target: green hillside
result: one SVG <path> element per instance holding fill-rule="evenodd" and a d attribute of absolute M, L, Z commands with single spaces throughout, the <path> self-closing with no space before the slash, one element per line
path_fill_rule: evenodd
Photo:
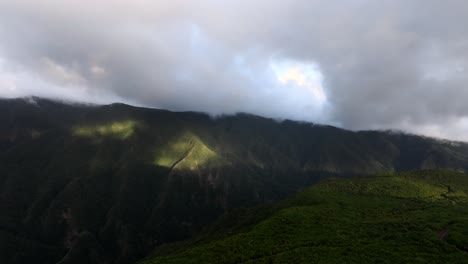
<path fill-rule="evenodd" d="M 355 132 L 328 126 L 285 120 L 281 121 L 245 114 L 214 118 L 202 113 L 168 111 L 135 107 L 123 104 L 97 105 L 72 104 L 37 98 L 31 99 L 0 100 L 0 258 L 3 263 L 29 263 L 39 259 L 44 263 L 131 263 L 142 258 L 155 247 L 191 238 L 218 219 L 244 208 L 276 203 L 328 177 L 347 177 L 424 169 L 447 169 L 455 171 L 468 171 L 468 144 L 384 131 L 367 131 Z"/>
<path fill-rule="evenodd" d="M 163 250 L 159 249 L 154 253 L 167 256 L 151 257 L 141 263 L 151 264 L 156 263 L 411 263 L 468 263 L 468 175 L 444 171 L 420 171 L 349 179 L 328 179 L 271 208 L 264 209 L 266 217 L 252 224 L 230 228 L 228 219 L 224 219 L 226 227 L 233 234 L 222 237 L 217 236 L 223 229 L 223 221 L 201 238 L 181 246 L 176 244 Z M 255 218 L 259 210 L 252 210 L 234 218 Z"/>

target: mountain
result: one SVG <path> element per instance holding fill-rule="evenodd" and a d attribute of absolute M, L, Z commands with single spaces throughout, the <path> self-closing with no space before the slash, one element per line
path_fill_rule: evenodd
<path fill-rule="evenodd" d="M 160 248 L 152 256 L 138 263 L 144 264 L 173 263 L 333 263 L 468 263 L 468 233 L 466 229 L 468 222 L 468 175 L 445 171 L 419 171 L 346 179 L 328 179 L 276 205 L 254 210 L 249 210 L 223 218 L 211 229 L 198 238 L 184 243 L 174 244 Z"/>
<path fill-rule="evenodd" d="M 327 177 L 345 177 L 421 169 L 447 169 L 464 172 L 468 171 L 468 144 L 399 133 L 376 131 L 353 132 L 333 127 L 285 120 L 280 122 L 274 120 L 246 114 L 213 118 L 205 114 L 189 112 L 178 113 L 169 111 L 134 107 L 122 104 L 102 105 L 71 104 L 38 98 L 0 100 L 0 221 L 0 258 L 3 263 L 133 263 L 159 245 L 190 238 L 220 217 L 240 208 L 275 203 Z"/>

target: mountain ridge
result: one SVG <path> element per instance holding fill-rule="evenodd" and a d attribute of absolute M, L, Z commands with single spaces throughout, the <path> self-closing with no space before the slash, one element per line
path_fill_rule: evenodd
<path fill-rule="evenodd" d="M 460 144 L 467 144 L 468 142 L 459 140 L 454 140 L 441 137 L 429 136 L 398 129 L 386 128 L 388 129 L 365 129 L 353 130 L 332 125 L 302 120 L 296 120 L 285 118 L 278 118 L 270 117 L 244 112 L 238 112 L 230 114 L 220 114 L 214 115 L 201 111 L 174 111 L 160 108 L 156 108 L 144 106 L 139 106 L 121 102 L 117 102 L 105 104 L 93 103 L 75 100 L 67 100 L 55 98 L 49 98 L 37 96 L 24 96 L 26 97 L 6 98 L 0 97 L 0 101 L 8 102 L 9 101 L 14 102 L 23 101 L 34 105 L 38 102 L 49 102 L 71 106 L 94 107 L 124 107 L 160 111 L 183 114 L 184 113 L 188 113 L 204 115 L 214 119 L 237 116 L 244 116 L 254 118 L 264 119 L 277 122 L 277 123 L 290 122 L 315 126 L 330 127 L 352 132 L 379 132 L 397 135 L 405 135 L 416 136 L 436 140 L 447 143 Z"/>
<path fill-rule="evenodd" d="M 333 176 L 344 177 L 420 169 L 449 169 L 467 172 L 468 168 L 468 143 L 451 144 L 420 136 L 372 131 L 353 132 L 334 127 L 287 120 L 281 122 L 271 119 L 245 114 L 213 118 L 206 114 L 190 112 L 175 112 L 137 107 L 121 104 L 87 106 L 61 103 L 51 100 L 35 99 L 36 104 L 18 99 L 0 101 L 0 231 L 10 234 L 6 238 L 15 249 L 4 252 L 2 258 L 12 263 L 19 259 L 23 262 L 44 259 L 51 263 L 57 262 L 69 251 L 67 261 L 77 255 L 92 254 L 105 263 L 130 263 L 143 256 L 155 246 L 188 238 L 224 214 L 240 208 L 277 202 L 325 178 Z M 86 244 L 99 244 L 98 252 L 88 252 Z"/>

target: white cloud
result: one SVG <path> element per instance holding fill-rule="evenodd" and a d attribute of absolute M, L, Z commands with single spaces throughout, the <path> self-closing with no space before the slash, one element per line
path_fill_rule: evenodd
<path fill-rule="evenodd" d="M 326 96 L 321 85 L 320 81 L 311 79 L 310 76 L 307 76 L 300 67 L 294 67 L 288 69 L 280 76 L 278 80 L 283 84 L 288 84 L 289 81 L 293 81 L 299 86 L 303 87 L 309 90 L 319 102 L 322 105 L 326 100 Z"/>
<path fill-rule="evenodd" d="M 97 78 L 101 78 L 105 76 L 106 75 L 106 71 L 103 67 L 96 65 L 92 65 L 90 69 L 90 71 L 96 79 Z"/>
<path fill-rule="evenodd" d="M 67 86 L 71 85 L 80 86 L 86 86 L 86 79 L 82 76 L 81 76 L 79 72 L 71 67 L 64 66 L 57 63 L 48 58 L 40 58 L 40 70 L 43 76 L 49 80 L 60 85 Z"/>
<path fill-rule="evenodd" d="M 10 98 L 14 97 L 23 96 L 17 88 L 17 83 L 16 76 L 11 72 L 6 69 L 5 65 L 5 61 L 1 58 L 0 59 L 0 96 Z"/>

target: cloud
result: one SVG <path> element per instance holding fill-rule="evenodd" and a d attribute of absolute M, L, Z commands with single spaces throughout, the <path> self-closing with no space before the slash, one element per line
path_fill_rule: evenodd
<path fill-rule="evenodd" d="M 0 2 L 0 59 L 4 62 L 0 69 L 0 96 L 32 94 L 105 102 L 118 100 L 141 105 L 179 110 L 205 111 L 215 114 L 243 111 L 269 116 L 337 124 L 350 129 L 397 128 L 430 135 L 468 140 L 465 122 L 468 117 L 468 76 L 467 72 L 468 56 L 468 2 L 459 0 L 440 1 L 436 0 L 356 0 L 344 1 L 304 0 L 278 1 L 257 0 L 219 1 L 144 1 L 98 1 L 19 0 Z"/>
<path fill-rule="evenodd" d="M 40 60 L 40 71 L 42 76 L 51 81 L 58 84 L 63 86 L 72 85 L 86 85 L 86 80 L 76 70 L 71 67 L 67 67 L 62 65 L 57 64 L 48 58 L 44 58 Z"/>
<path fill-rule="evenodd" d="M 287 84 L 291 81 L 295 82 L 299 86 L 306 88 L 311 92 L 320 103 L 324 103 L 327 99 L 322 87 L 321 80 L 309 80 L 310 77 L 306 75 L 300 67 L 294 67 L 288 69 L 279 77 L 279 81 L 283 84 Z"/>

